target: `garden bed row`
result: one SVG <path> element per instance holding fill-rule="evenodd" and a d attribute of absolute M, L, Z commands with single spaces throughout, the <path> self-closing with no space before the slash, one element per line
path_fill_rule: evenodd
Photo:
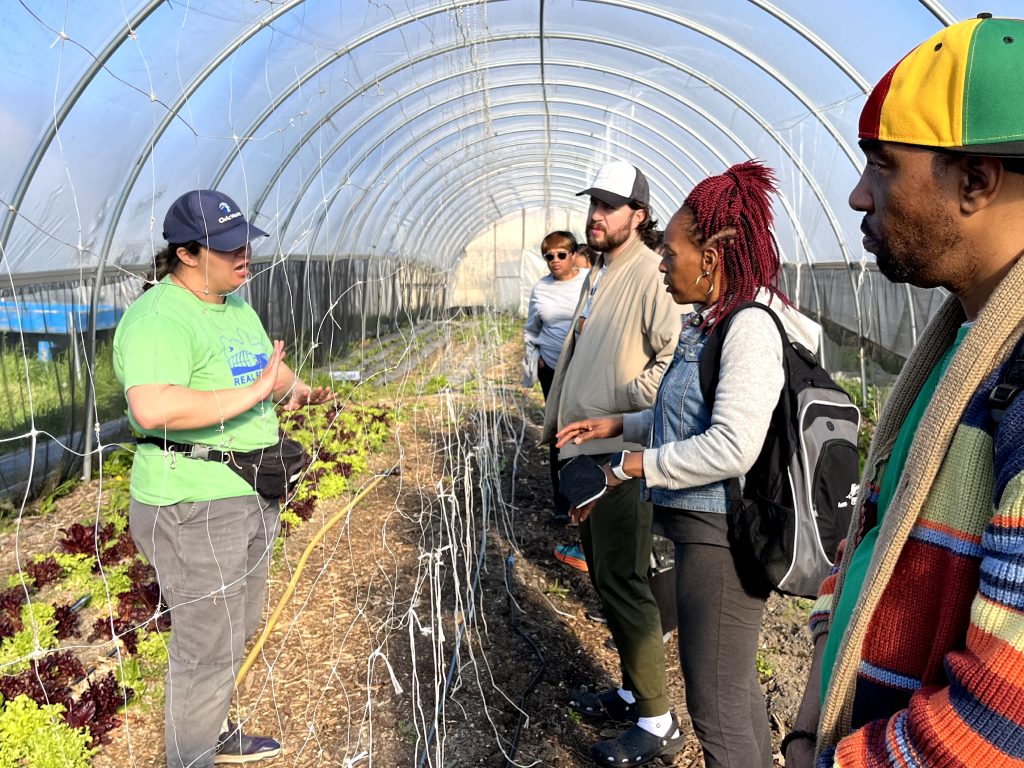
<path fill-rule="evenodd" d="M 95 496 L 80 498 L 79 519 L 63 527 L 51 552 L 18 552 L 18 567 L 4 577 L 6 584 L 0 591 L 0 768 L 31 766 L 86 766 L 119 723 L 125 707 L 160 704 L 169 632 L 173 632 L 173 617 L 162 607 L 153 569 L 137 551 L 128 528 L 131 451 L 122 449 L 108 457 L 94 492 L 101 502 L 87 514 L 81 504 L 96 506 Z M 395 414 L 385 408 L 350 403 L 281 414 L 282 433 L 301 441 L 313 457 L 295 494 L 282 509 L 282 533 L 274 548 L 277 554 L 289 533 L 312 516 L 317 503 L 347 494 L 353 479 L 366 471 L 368 453 L 379 450 L 389 438 Z"/>

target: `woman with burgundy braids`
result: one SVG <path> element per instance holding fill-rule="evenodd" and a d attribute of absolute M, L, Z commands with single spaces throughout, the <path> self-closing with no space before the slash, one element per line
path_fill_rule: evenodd
<path fill-rule="evenodd" d="M 758 457 L 784 382 L 782 339 L 770 314 L 756 307 L 736 308 L 753 300 L 771 307 L 791 337 L 813 351 L 819 347 L 820 326 L 797 312 L 778 288 L 780 257 L 772 229 L 771 194 L 778 194 L 772 170 L 752 159 L 698 184 L 666 227 L 660 267 L 666 288 L 678 304 L 693 304 L 695 312 L 683 315 L 683 327 L 673 361 L 663 377 L 654 407 L 650 411 L 577 421 L 558 432 L 558 445 L 621 434 L 628 440 L 649 445 L 647 450 L 616 455 L 604 468 L 609 487 L 639 477 L 655 507 L 655 517 L 675 546 L 680 660 L 685 683 L 687 705 L 708 768 L 773 765 L 766 707 L 755 667 L 759 629 L 769 586 L 750 574 L 730 548 L 727 532 L 728 481 L 745 475 Z M 698 366 L 703 346 L 716 325 L 735 312 L 724 337 L 713 409 L 708 407 L 701 392 Z M 575 510 L 577 517 L 585 517 L 590 509 Z M 659 753 L 629 756 L 652 759 Z"/>

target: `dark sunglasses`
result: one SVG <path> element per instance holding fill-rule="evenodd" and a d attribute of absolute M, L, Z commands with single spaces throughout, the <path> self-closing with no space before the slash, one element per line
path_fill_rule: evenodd
<path fill-rule="evenodd" d="M 547 252 L 543 254 L 543 258 L 549 263 L 555 259 L 563 260 L 568 257 L 569 253 L 566 251 L 557 251 L 555 252 Z"/>

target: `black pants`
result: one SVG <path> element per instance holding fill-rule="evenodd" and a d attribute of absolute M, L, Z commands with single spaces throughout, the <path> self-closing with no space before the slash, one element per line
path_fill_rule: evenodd
<path fill-rule="evenodd" d="M 552 442 L 549 446 L 549 462 L 553 495 L 554 511 L 556 515 L 567 515 L 571 506 L 569 501 L 560 491 L 558 473 L 559 467 L 558 450 Z M 553 381 L 554 369 L 547 366 L 546 364 L 542 365 L 538 361 L 538 379 L 541 385 L 543 394 L 546 402 Z"/>
<path fill-rule="evenodd" d="M 680 661 L 685 685 L 687 708 L 703 749 L 706 768 L 764 768 L 772 765 L 772 754 L 766 706 L 755 665 L 759 633 L 767 591 L 745 589 L 729 547 L 705 543 L 681 543 L 675 542 L 675 559 Z"/>

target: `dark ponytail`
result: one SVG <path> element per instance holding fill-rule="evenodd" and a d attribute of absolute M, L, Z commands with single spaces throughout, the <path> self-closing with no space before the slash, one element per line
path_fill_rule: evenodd
<path fill-rule="evenodd" d="M 633 210 L 644 210 L 646 215 L 644 221 L 638 228 L 638 235 L 645 246 L 653 250 L 662 245 L 663 233 L 658 227 L 658 222 L 654 219 L 651 211 L 648 206 L 641 206 Z"/>
<path fill-rule="evenodd" d="M 176 269 L 181 263 L 177 253 L 178 249 L 183 247 L 192 255 L 198 256 L 201 246 L 197 241 L 182 244 L 170 243 L 164 248 L 157 252 L 154 257 L 154 271 L 144 282 L 143 291 L 147 290 Z"/>

